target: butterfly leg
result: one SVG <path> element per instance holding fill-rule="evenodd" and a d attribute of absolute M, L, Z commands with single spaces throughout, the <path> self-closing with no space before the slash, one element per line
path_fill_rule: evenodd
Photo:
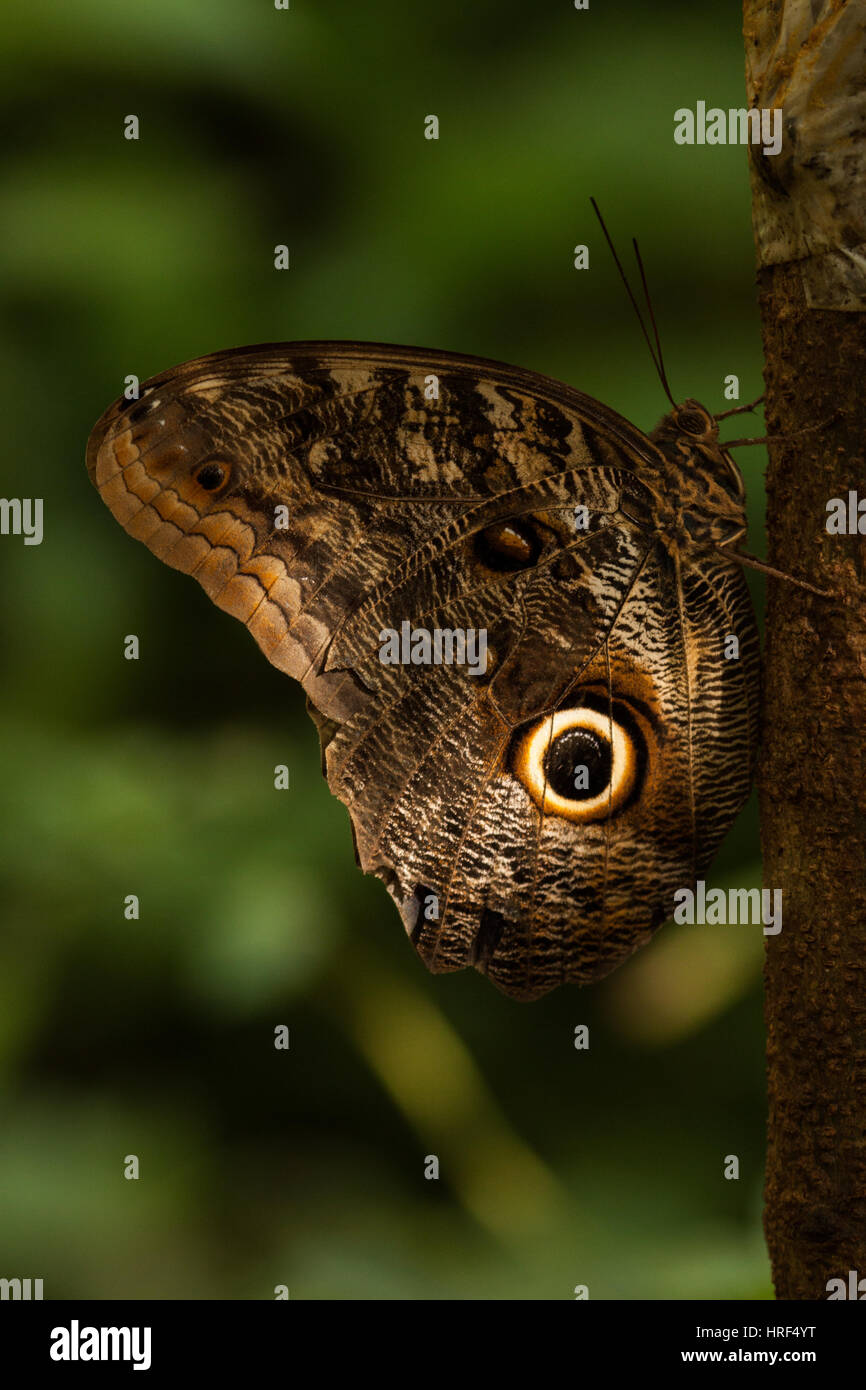
<path fill-rule="evenodd" d="M 750 403 L 734 407 L 728 410 L 714 414 L 713 418 L 718 421 L 736 414 L 754 411 L 755 407 L 764 402 L 765 396 L 763 394 Z"/>
<path fill-rule="evenodd" d="M 804 426 L 800 429 L 788 434 L 777 434 L 759 437 L 738 439 L 719 443 L 724 450 L 751 445 L 763 445 L 773 443 L 795 443 L 804 435 L 818 433 L 826 429 L 841 413 L 837 410 L 833 414 L 817 424 Z"/>
<path fill-rule="evenodd" d="M 746 567 L 786 582 L 820 597 L 837 599 L 841 597 L 836 591 L 821 589 L 803 580 L 779 570 L 747 552 L 734 550 L 728 547 L 738 538 L 733 536 L 715 546 L 715 549 Z"/>

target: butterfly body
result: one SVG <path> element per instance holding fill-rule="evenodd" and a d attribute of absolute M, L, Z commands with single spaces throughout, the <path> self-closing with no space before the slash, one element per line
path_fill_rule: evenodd
<path fill-rule="evenodd" d="M 119 522 L 165 562 L 194 576 L 218 605 L 245 622 L 271 663 L 302 683 L 322 742 L 323 771 L 351 815 L 358 863 L 384 880 L 423 961 L 437 972 L 474 965 L 514 998 L 534 998 L 564 981 L 586 982 L 607 972 L 640 945 L 671 912 L 674 894 L 704 870 L 750 788 L 757 735 L 758 646 L 754 618 L 739 566 L 725 551 L 745 530 L 742 481 L 708 411 L 692 400 L 668 414 L 650 437 L 592 398 L 534 373 L 460 355 L 372 344 L 302 343 L 239 349 L 190 362 L 145 382 L 139 401 L 115 403 L 95 427 L 87 450 L 90 475 Z M 460 661 L 467 639 L 484 633 L 484 663 Z M 726 658 L 726 641 L 734 636 L 739 655 Z"/>

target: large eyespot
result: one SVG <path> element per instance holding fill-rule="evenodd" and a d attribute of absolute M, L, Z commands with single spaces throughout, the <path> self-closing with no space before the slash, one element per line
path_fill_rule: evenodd
<path fill-rule="evenodd" d="M 477 533 L 475 540 L 475 550 L 478 557 L 488 568 L 501 572 L 511 572 L 530 567 L 536 563 L 542 547 L 537 532 L 525 518 L 513 518 L 497 522 Z"/>
<path fill-rule="evenodd" d="M 543 812 L 579 822 L 602 821 L 617 814 L 630 800 L 638 786 L 647 750 L 638 725 L 621 702 L 615 701 L 611 713 L 595 699 L 592 703 L 562 710 L 537 721 L 518 738 L 513 759 L 513 772 Z"/>
<path fill-rule="evenodd" d="M 225 461 L 217 459 L 211 459 L 199 466 L 194 476 L 198 485 L 208 492 L 215 493 L 224 487 L 230 477 L 231 471 L 230 465 Z"/>

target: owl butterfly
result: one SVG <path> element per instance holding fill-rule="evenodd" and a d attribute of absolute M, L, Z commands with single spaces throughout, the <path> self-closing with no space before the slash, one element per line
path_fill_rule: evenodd
<path fill-rule="evenodd" d="M 757 736 L 759 647 L 748 591 L 730 547 L 745 532 L 744 489 L 738 468 L 719 441 L 716 419 L 693 399 L 673 408 L 649 437 L 590 397 L 538 374 L 467 356 L 372 344 L 312 342 L 240 348 L 201 358 L 151 378 L 137 400 L 118 400 L 94 427 L 87 453 L 90 476 L 117 520 L 164 562 L 195 577 L 217 605 L 244 622 L 272 664 L 301 682 L 320 735 L 324 775 L 351 816 L 358 864 L 386 882 L 419 955 L 433 972 L 475 966 L 508 995 L 531 1000 L 562 983 L 594 981 L 635 951 L 672 912 L 673 894 L 703 872 L 750 790 Z M 725 659 L 728 638 L 737 638 L 738 659 Z M 461 660 L 464 633 L 477 660 Z"/>

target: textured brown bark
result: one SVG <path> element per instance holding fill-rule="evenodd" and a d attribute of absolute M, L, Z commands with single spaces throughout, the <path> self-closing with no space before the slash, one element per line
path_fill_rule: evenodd
<path fill-rule="evenodd" d="M 827 534 L 827 502 L 855 490 L 866 499 L 866 400 L 866 283 L 846 252 L 845 285 L 828 260 L 840 248 L 861 247 L 859 231 L 831 198 L 818 219 L 800 176 L 809 158 L 845 159 L 846 141 L 829 150 L 797 148 L 799 130 L 786 125 L 786 139 L 796 147 L 778 175 L 754 160 L 753 189 L 760 306 L 765 346 L 768 432 L 788 435 L 822 426 L 792 442 L 771 446 L 767 480 L 769 563 L 838 594 L 825 600 L 773 579 L 768 580 L 763 737 L 759 782 L 765 886 L 783 891 L 783 930 L 767 939 L 765 971 L 769 1110 L 765 1228 L 778 1298 L 826 1300 L 828 1280 L 866 1276 L 866 628 L 863 599 L 866 588 L 866 537 Z M 745 0 L 749 105 L 786 105 L 793 70 L 776 62 L 776 89 L 766 76 L 773 64 L 759 46 L 778 41 L 785 5 Z M 820 256 L 802 256 L 792 229 L 785 257 L 786 228 L 807 226 L 812 215 L 820 233 Z M 811 35 L 814 61 L 825 83 L 832 66 L 818 25 Z M 862 118 L 852 105 L 846 151 L 863 149 Z M 828 22 L 847 7 L 826 5 Z M 866 18 L 861 0 L 851 0 L 851 10 Z"/>

